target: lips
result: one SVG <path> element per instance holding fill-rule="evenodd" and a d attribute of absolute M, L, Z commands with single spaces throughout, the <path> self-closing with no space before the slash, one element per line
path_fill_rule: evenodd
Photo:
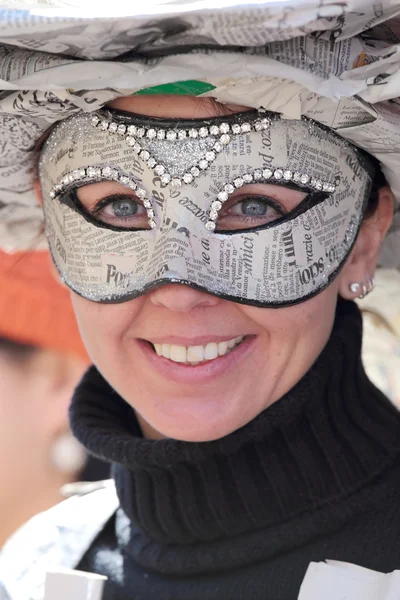
<path fill-rule="evenodd" d="M 151 341 L 137 338 L 136 343 L 141 350 L 141 354 L 153 371 L 156 382 L 158 376 L 179 384 L 200 385 L 214 383 L 216 378 L 236 372 L 238 365 L 242 366 L 256 346 L 257 335 L 247 335 L 234 338 L 224 338 L 214 336 L 214 341 L 209 341 L 211 336 L 199 338 L 192 340 L 188 338 L 177 338 L 173 336 L 164 339 L 160 338 Z M 162 346 L 161 351 L 168 353 L 168 345 L 170 359 L 156 352 L 156 344 Z M 172 355 L 179 359 L 178 361 L 171 359 L 171 350 L 173 346 L 184 349 L 173 350 Z M 223 353 L 226 343 L 228 346 L 226 353 L 219 355 L 219 344 L 222 344 L 221 349 Z M 204 359 L 198 363 L 197 359 L 204 350 Z M 189 357 L 193 358 L 193 362 L 187 361 L 189 352 Z M 215 345 L 218 349 L 218 355 L 214 358 L 216 350 Z M 234 339 L 234 345 L 229 349 L 229 341 L 231 345 Z M 206 353 L 211 358 L 206 358 Z"/>
<path fill-rule="evenodd" d="M 239 336 L 225 341 L 217 342 L 213 342 L 203 345 L 182 345 L 163 343 L 156 343 L 152 345 L 158 355 L 177 363 L 188 364 L 194 366 L 209 361 L 214 360 L 220 356 L 224 356 L 233 350 L 239 344 L 243 341 L 244 336 Z"/>

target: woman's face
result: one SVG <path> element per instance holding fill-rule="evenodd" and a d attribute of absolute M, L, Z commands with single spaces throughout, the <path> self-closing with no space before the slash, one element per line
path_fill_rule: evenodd
<path fill-rule="evenodd" d="M 72 294 L 74 307 L 85 343 L 92 360 L 109 383 L 136 411 L 145 435 L 149 437 L 168 437 L 190 441 L 207 441 L 222 437 L 245 425 L 294 386 L 313 364 L 329 338 L 333 322 L 339 283 L 337 279 L 324 291 L 312 299 L 292 307 L 277 309 L 257 308 L 230 302 L 179 284 L 169 284 L 140 297 L 121 304 L 98 304 Z M 213 103 L 192 98 L 148 97 L 139 96 L 118 99 L 112 106 L 120 109 L 153 116 L 188 118 L 210 117 L 218 113 Z M 105 182 L 86 186 L 80 190 L 80 200 L 89 210 L 98 196 L 115 192 L 106 186 L 120 185 Z M 292 207 L 304 197 L 292 189 L 284 200 Z M 229 221 L 237 218 L 238 209 L 233 207 L 225 218 Z M 245 107 L 230 107 L 233 112 Z M 257 212 L 258 206 L 249 209 Z"/>

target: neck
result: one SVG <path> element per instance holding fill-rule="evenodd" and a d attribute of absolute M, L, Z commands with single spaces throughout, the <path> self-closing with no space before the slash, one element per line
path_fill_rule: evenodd
<path fill-rule="evenodd" d="M 136 412 L 136 418 L 140 427 L 143 437 L 150 440 L 155 440 L 168 439 L 164 435 L 155 429 L 145 420 L 143 418 L 140 414 Z"/>

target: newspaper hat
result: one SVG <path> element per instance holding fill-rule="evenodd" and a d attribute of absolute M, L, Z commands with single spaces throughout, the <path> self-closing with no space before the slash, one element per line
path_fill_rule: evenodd
<path fill-rule="evenodd" d="M 387 237 L 381 256 L 383 266 L 400 267 L 400 44 L 400 0 L 355 0 L 338 3 L 333 0 L 286 0 L 279 2 L 263 2 L 259 0 L 239 6 L 235 0 L 220 0 L 217 8 L 214 0 L 187 0 L 179 5 L 163 0 L 149 0 L 144 8 L 141 3 L 128 3 L 118 0 L 111 5 L 96 7 L 96 19 L 85 1 L 77 8 L 68 7 L 66 2 L 37 0 L 29 10 L 23 2 L 23 9 L 1 11 L 0 35 L 0 245 L 8 251 L 36 247 L 42 227 L 42 214 L 33 190 L 36 171 L 35 147 L 44 132 L 55 122 L 82 111 L 95 111 L 118 96 L 136 93 L 179 93 L 211 96 L 219 100 L 279 112 L 284 118 L 297 119 L 304 115 L 331 128 L 378 159 L 397 199 L 397 209 L 393 226 Z"/>

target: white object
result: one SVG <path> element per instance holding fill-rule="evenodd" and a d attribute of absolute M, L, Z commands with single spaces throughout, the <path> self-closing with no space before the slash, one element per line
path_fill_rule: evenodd
<path fill-rule="evenodd" d="M 12 536 L 0 553 L 0 600 L 43 600 L 46 575 L 49 571 L 64 569 L 74 569 L 79 563 L 93 541 L 117 509 L 119 504 L 115 489 L 114 481 L 98 482 L 98 489 L 93 490 L 93 486 L 83 486 L 82 495 L 75 495 L 47 511 L 36 516 Z M 50 600 L 65 600 L 58 595 Z M 78 596 L 70 600 L 81 600 Z M 75 489 L 80 493 L 78 484 Z"/>
<path fill-rule="evenodd" d="M 104 576 L 70 569 L 65 569 L 61 570 L 48 572 L 46 576 L 44 600 L 101 600 L 103 591 L 104 583 L 108 578 Z"/>
<path fill-rule="evenodd" d="M 310 563 L 301 587 L 298 600 L 400 600 L 400 569 L 386 574 L 345 562 L 327 560 L 326 562 Z"/>
<path fill-rule="evenodd" d="M 400 274 L 397 270 L 389 269 L 378 269 L 376 273 L 377 277 L 376 287 L 371 294 L 358 303 L 363 315 L 363 335 L 362 358 L 368 376 L 379 389 L 400 408 L 400 304 Z"/>
<path fill-rule="evenodd" d="M 51 461 L 57 470 L 64 473 L 77 475 L 85 466 L 87 459 L 87 454 L 84 448 L 72 434 L 71 432 L 64 432 L 53 441 L 51 448 Z"/>

